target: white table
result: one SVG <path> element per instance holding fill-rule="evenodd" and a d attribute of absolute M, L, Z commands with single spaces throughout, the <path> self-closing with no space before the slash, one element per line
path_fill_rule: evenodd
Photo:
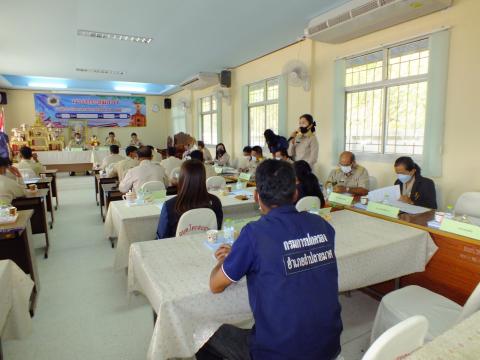
<path fill-rule="evenodd" d="M 29 305 L 30 297 L 34 284 L 30 277 L 23 272 L 12 260 L 0 260 L 0 337 L 2 340 L 11 339 L 19 339 L 28 335 L 31 331 L 31 320 L 29 310 Z"/>
<path fill-rule="evenodd" d="M 106 239 L 117 238 L 117 242 L 115 253 L 114 268 L 118 270 L 128 267 L 128 254 L 131 243 L 156 239 L 156 232 L 160 217 L 161 206 L 151 205 L 127 206 L 126 201 L 115 201 L 110 203 L 105 222 L 104 228 Z M 221 200 L 224 214 L 224 219 L 229 218 L 237 219 L 242 218 L 251 217 L 259 214 L 258 206 L 253 199 L 243 200 L 235 199 L 234 195 L 223 196 L 217 191 L 210 192 L 215 195 Z M 168 199 L 174 196 L 168 196 Z M 253 187 L 250 191 L 253 192 Z"/>
<path fill-rule="evenodd" d="M 466 360 L 464 359 L 476 360 L 480 358 L 480 311 L 479 311 L 436 338 L 405 358 L 411 360 Z"/>
<path fill-rule="evenodd" d="M 63 151 L 41 151 L 37 152 L 39 161 L 43 165 L 71 164 L 96 163 L 101 163 L 105 157 L 109 154 L 109 151 L 105 150 L 70 151 L 65 150 Z"/>
<path fill-rule="evenodd" d="M 211 270 L 216 263 L 211 251 L 204 244 L 205 235 L 200 234 L 187 237 L 167 239 L 137 243 L 131 246 L 129 260 L 128 288 L 130 293 L 138 291 L 145 295 L 158 315 L 147 356 L 148 360 L 159 360 L 174 357 L 191 357 L 211 336 L 223 322 L 236 324 L 249 320 L 251 316 L 248 300 L 246 283 L 244 279 L 228 288 L 224 293 L 215 295 L 209 291 L 209 278 Z M 345 210 L 333 213 L 331 222 L 336 230 L 336 252 L 339 271 L 339 291 L 347 291 L 371 285 L 423 270 L 437 248 L 427 232 L 414 228 Z"/>

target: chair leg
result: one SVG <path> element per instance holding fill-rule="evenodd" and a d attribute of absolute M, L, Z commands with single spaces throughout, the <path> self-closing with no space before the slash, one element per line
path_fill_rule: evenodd
<path fill-rule="evenodd" d="M 157 316 L 156 312 L 152 309 L 153 315 L 153 323 L 155 327 L 155 325 L 157 320 Z"/>

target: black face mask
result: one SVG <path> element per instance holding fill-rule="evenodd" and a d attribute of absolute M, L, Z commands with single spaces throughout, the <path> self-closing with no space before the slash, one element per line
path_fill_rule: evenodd
<path fill-rule="evenodd" d="M 302 134 L 306 134 L 309 130 L 308 127 L 300 127 L 300 131 Z"/>
<path fill-rule="evenodd" d="M 225 152 L 225 150 L 218 149 L 220 150 L 217 151 L 219 155 L 223 155 Z"/>

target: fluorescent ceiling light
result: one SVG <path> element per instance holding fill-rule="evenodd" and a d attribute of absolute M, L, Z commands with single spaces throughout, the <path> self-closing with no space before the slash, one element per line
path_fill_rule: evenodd
<path fill-rule="evenodd" d="M 79 29 L 77 31 L 77 35 L 80 36 L 95 38 L 102 39 L 106 39 L 123 41 L 127 41 L 139 43 L 149 44 L 153 41 L 152 37 L 145 36 L 133 35 L 113 33 L 102 32 L 90 30 Z"/>
<path fill-rule="evenodd" d="M 118 85 L 113 88 L 117 91 L 126 92 L 137 92 L 144 93 L 146 92 L 146 88 L 142 87 L 125 85 Z"/>
<path fill-rule="evenodd" d="M 29 82 L 28 85 L 29 87 L 42 88 L 64 89 L 68 88 L 66 84 L 49 82 Z"/>

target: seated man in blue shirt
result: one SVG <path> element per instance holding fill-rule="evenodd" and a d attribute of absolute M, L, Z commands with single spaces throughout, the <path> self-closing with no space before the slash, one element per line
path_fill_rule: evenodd
<path fill-rule="evenodd" d="M 342 330 L 341 309 L 338 298 L 338 273 L 334 248 L 335 232 L 330 224 L 317 215 L 297 211 L 293 205 L 296 199 L 295 173 L 291 165 L 284 161 L 266 160 L 257 167 L 256 176 L 257 187 L 255 197 L 264 216 L 258 221 L 250 223 L 244 227 L 232 248 L 224 245 L 215 252 L 218 263 L 211 272 L 210 287 L 212 292 L 220 293 L 233 283 L 239 281 L 243 276 L 247 277 L 248 295 L 255 322 L 253 330 L 243 330 L 230 325 L 223 325 L 197 354 L 197 359 L 238 359 L 285 360 L 289 359 L 314 360 L 334 360 L 340 352 L 340 335 Z"/>

